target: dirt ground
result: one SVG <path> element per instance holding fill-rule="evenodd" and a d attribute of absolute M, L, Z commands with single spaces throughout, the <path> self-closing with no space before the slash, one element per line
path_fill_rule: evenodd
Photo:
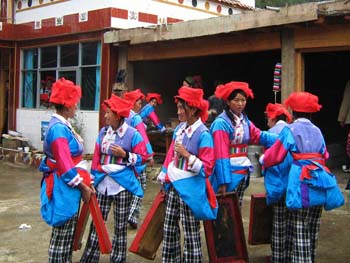
<path fill-rule="evenodd" d="M 1 161 L 0 168 L 0 263 L 8 262 L 25 263 L 31 262 L 36 263 L 47 262 L 47 252 L 51 228 L 42 221 L 39 211 L 39 195 L 41 175 L 37 170 L 22 165 Z M 320 236 L 317 248 L 318 252 L 316 262 L 321 263 L 327 263 L 331 262 L 344 263 L 350 262 L 350 241 L 349 222 L 350 218 L 349 191 L 343 191 L 347 203 L 342 207 L 328 212 L 324 211 L 322 217 Z M 248 236 L 250 197 L 252 193 L 263 193 L 263 177 L 256 177 L 251 179 L 250 187 L 246 191 L 243 207 L 243 218 L 246 240 Z M 249 262 L 256 263 L 265 263 L 265 257 L 270 254 L 270 245 L 260 245 L 252 246 L 248 245 Z M 141 213 L 141 221 L 147 212 L 159 188 L 157 183 L 149 179 Z M 156 259 L 151 261 L 128 252 L 127 262 L 138 262 L 142 263 L 151 262 L 161 262 L 160 251 L 159 247 Z M 343 189 L 348 175 L 338 169 L 332 170 L 337 176 L 340 187 Z M 209 262 L 207 252 L 204 231 L 202 226 L 202 243 L 204 258 L 204 262 Z M 130 245 L 136 233 L 136 230 L 128 230 L 128 245 Z M 82 251 L 76 251 L 73 257 L 73 262 L 79 262 Z M 148 171 L 148 179 L 159 170 L 159 166 Z M 99 261 L 105 263 L 109 262 L 109 256 L 104 254 Z M 109 218 L 107 226 L 112 234 L 113 220 Z M 25 229 L 20 229 L 21 224 L 26 224 L 31 228 Z M 84 245 L 87 234 L 86 230 L 84 238 Z"/>

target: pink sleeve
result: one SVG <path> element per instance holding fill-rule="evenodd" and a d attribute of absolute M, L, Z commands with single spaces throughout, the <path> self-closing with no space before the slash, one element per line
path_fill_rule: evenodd
<path fill-rule="evenodd" d="M 167 168 L 170 162 L 173 160 L 174 156 L 174 141 L 175 143 L 174 139 L 173 139 L 168 149 L 168 152 L 167 152 L 165 160 L 163 164 L 164 167 Z"/>
<path fill-rule="evenodd" d="M 250 143 L 253 144 L 260 144 L 260 138 L 261 130 L 254 125 L 255 124 L 250 121 L 249 122 L 250 139 Z"/>
<path fill-rule="evenodd" d="M 160 123 L 160 121 L 156 113 L 154 111 L 152 112 L 151 112 L 149 116 L 148 116 L 151 121 L 152 121 L 155 126 L 158 126 Z"/>
<path fill-rule="evenodd" d="M 149 141 L 146 131 L 145 126 L 143 122 L 140 122 L 135 128 L 138 130 L 142 137 L 146 145 L 147 143 L 148 145 Z"/>
<path fill-rule="evenodd" d="M 215 162 L 214 153 L 214 149 L 211 147 L 203 147 L 199 149 L 198 158 L 202 161 L 206 177 L 210 176 L 212 174 Z"/>
<path fill-rule="evenodd" d="M 96 141 L 95 146 L 94 153 L 93 155 L 91 167 L 92 170 L 97 170 L 100 164 L 101 159 L 100 146 Z"/>
<path fill-rule="evenodd" d="M 283 144 L 280 140 L 277 140 L 270 148 L 265 151 L 264 156 L 264 166 L 267 168 L 278 164 L 282 162 L 287 154 L 288 150 L 286 149 L 285 148 Z"/>
<path fill-rule="evenodd" d="M 222 130 L 216 130 L 213 134 L 214 146 L 214 150 L 215 158 L 218 159 L 225 159 L 230 157 L 229 146 L 230 144 L 229 137 L 228 133 Z"/>
<path fill-rule="evenodd" d="M 75 166 L 71 157 L 71 155 L 67 139 L 63 138 L 59 138 L 52 142 L 52 150 L 54 158 L 56 161 L 56 163 L 59 174 L 63 174 L 75 167 Z"/>
<path fill-rule="evenodd" d="M 146 162 L 148 157 L 147 152 L 146 145 L 144 141 L 143 140 L 139 142 L 132 148 L 132 152 L 140 155 L 142 159 L 142 163 L 145 163 Z"/>

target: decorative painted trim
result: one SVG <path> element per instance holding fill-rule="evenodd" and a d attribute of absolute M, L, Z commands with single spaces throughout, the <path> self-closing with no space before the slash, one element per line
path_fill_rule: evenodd
<path fill-rule="evenodd" d="M 46 6 L 52 5 L 64 2 L 70 1 L 72 0 L 58 0 L 56 1 L 52 1 L 44 4 L 40 4 L 32 7 L 28 7 L 24 8 L 22 2 L 23 1 L 18 1 L 16 12 L 18 13 L 21 12 L 31 10 L 38 8 L 42 8 Z"/>
<path fill-rule="evenodd" d="M 84 13 L 79 13 L 79 22 L 87 22 L 88 20 L 88 12 L 82 12 Z"/>
<path fill-rule="evenodd" d="M 36 21 L 34 21 L 34 29 L 37 30 L 42 28 L 42 21 L 40 20 Z"/>
<path fill-rule="evenodd" d="M 55 26 L 62 26 L 64 23 L 64 17 L 62 16 L 58 17 L 55 17 Z"/>
<path fill-rule="evenodd" d="M 139 17 L 138 21 L 140 22 L 144 22 L 148 23 L 157 24 L 158 22 L 158 18 L 159 16 L 151 14 L 143 13 L 144 12 L 139 12 Z"/>
<path fill-rule="evenodd" d="M 128 20 L 131 20 L 138 21 L 138 12 L 130 10 L 128 10 Z"/>
<path fill-rule="evenodd" d="M 182 7 L 180 8 L 195 10 L 195 11 L 200 12 L 217 16 L 224 16 L 221 14 L 216 13 L 218 12 L 207 11 L 207 10 L 194 7 L 181 4 L 173 2 L 169 2 L 164 0 L 152 0 L 154 1 L 175 6 Z"/>
<path fill-rule="evenodd" d="M 43 38 L 59 36 L 69 34 L 75 34 L 86 33 L 94 31 L 102 31 L 111 28 L 111 22 L 112 18 L 117 18 L 127 20 L 129 19 L 129 11 L 124 9 L 114 8 L 105 8 L 86 12 L 86 21 L 81 21 L 81 13 L 72 14 L 63 16 L 62 25 L 58 25 L 55 17 L 44 19 L 39 21 L 35 21 L 19 24 L 3 24 L 0 36 L 3 40 L 13 40 L 17 41 L 26 40 L 43 39 Z M 151 25 L 158 25 L 158 16 L 153 14 L 138 12 L 134 11 L 132 14 L 136 22 L 144 23 L 148 23 Z M 160 19 L 167 24 L 177 23 L 183 21 L 183 20 L 171 17 L 161 17 Z"/>
<path fill-rule="evenodd" d="M 1 21 L 0 23 L 0 31 L 2 31 L 2 30 L 3 26 L 2 28 L 3 23 Z"/>

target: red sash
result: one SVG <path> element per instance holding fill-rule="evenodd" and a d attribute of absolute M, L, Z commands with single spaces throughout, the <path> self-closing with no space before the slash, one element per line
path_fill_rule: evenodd
<path fill-rule="evenodd" d="M 47 158 L 46 161 L 47 166 L 51 169 L 51 170 L 48 176 L 45 176 L 46 188 L 46 193 L 48 197 L 48 199 L 51 199 L 54 185 L 54 181 L 53 172 L 56 172 L 59 178 L 61 175 L 58 171 L 56 162 L 49 158 Z M 90 185 L 91 183 L 91 178 L 89 172 L 83 169 L 79 168 L 77 168 L 77 170 L 79 174 L 83 179 L 83 181 L 86 185 Z M 72 157 L 72 162 L 73 160 L 74 165 L 76 165 L 82 160 L 82 156 L 78 156 L 76 157 Z"/>
<path fill-rule="evenodd" d="M 322 154 L 318 153 L 293 153 L 292 155 L 294 160 L 308 160 L 313 161 L 319 163 L 327 172 L 331 172 L 330 171 L 325 165 L 325 159 L 324 159 Z M 314 164 L 310 163 L 311 164 L 302 166 L 302 172 L 301 170 L 300 180 L 309 179 L 313 178 L 312 177 L 310 174 L 310 170 L 314 170 L 318 168 L 318 166 Z"/>

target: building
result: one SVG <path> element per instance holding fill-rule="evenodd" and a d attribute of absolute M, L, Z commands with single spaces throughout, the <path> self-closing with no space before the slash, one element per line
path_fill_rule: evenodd
<path fill-rule="evenodd" d="M 172 23 L 235 14 L 245 10 L 252 10 L 254 6 L 254 0 L 237 1 L 233 0 L 127 0 L 101 0 L 95 1 L 73 0 L 23 0 L 11 1 L 1 0 L 0 25 L 0 122 L 2 131 L 9 129 L 21 132 L 25 137 L 29 137 L 32 145 L 38 149 L 42 149 L 42 139 L 45 128 L 52 112 L 48 107 L 48 100 L 52 83 L 58 78 L 64 77 L 73 81 L 82 87 L 83 95 L 80 105 L 81 110 L 75 121 L 77 128 L 83 128 L 82 134 L 85 140 L 86 153 L 92 153 L 96 136 L 103 121 L 99 106 L 103 100 L 110 96 L 117 71 L 121 68 L 119 56 L 120 50 L 124 50 L 123 45 L 115 45 L 104 42 L 104 33 L 113 30 L 124 30 L 132 28 L 146 28 L 151 31 L 155 31 L 160 24 L 165 28 Z M 132 74 L 128 74 L 128 82 L 132 81 Z"/>
<path fill-rule="evenodd" d="M 239 14 L 173 24 L 166 27 L 160 25 L 153 31 L 141 28 L 106 32 L 103 40 L 118 49 L 118 60 L 134 77 L 130 86 L 140 88 L 146 92 L 157 90 L 162 93 L 165 101 L 162 111 L 158 110 L 161 120 L 176 116 L 173 98 L 185 75 L 201 75 L 206 96 L 213 94 L 216 83 L 237 80 L 248 82 L 255 95 L 254 100 L 248 102 L 247 109 L 249 116 L 258 127 L 267 129 L 264 113 L 267 102 L 274 102 L 273 82 L 275 64 L 282 62 L 282 89 L 277 95 L 277 102 L 283 101 L 291 92 L 304 90 L 317 94 L 323 107 L 320 113 L 316 114 L 313 120 L 322 130 L 330 150 L 334 157 L 333 148 L 345 142 L 345 130 L 340 127 L 337 121 L 338 111 L 346 81 L 350 78 L 349 70 L 350 66 L 350 0 L 332 1 L 315 2 L 262 10 L 245 11 Z M 340 153 L 339 159 L 345 155 Z"/>
<path fill-rule="evenodd" d="M 276 98 L 279 103 L 293 91 L 305 90 L 318 94 L 323 108 L 314 120 L 323 130 L 328 144 L 341 143 L 345 137 L 336 120 L 339 106 L 346 80 L 350 78 L 348 70 L 350 62 L 350 0 L 316 2 L 270 9 L 253 9 L 254 4 L 249 1 L 243 3 L 232 0 L 194 1 L 185 0 L 103 1 L 53 1 L 40 1 L 12 1 L 14 5 L 1 5 L 7 9 L 7 22 L 2 22 L 0 27 L 1 91 L 3 95 L 6 79 L 10 87 L 8 124 L 10 129 L 14 129 L 29 137 L 35 147 L 41 148 L 40 128 L 51 114 L 41 102 L 40 85 L 47 82 L 47 77 L 66 77 L 74 80 L 83 87 L 84 97 L 80 106 L 87 151 L 91 152 L 98 129 L 103 123 L 102 113 L 99 109 L 100 102 L 109 96 L 117 71 L 124 68 L 127 72 L 127 84 L 129 88 L 140 88 L 145 92 L 156 91 L 162 93 L 165 102 L 158 112 L 163 121 L 176 116 L 173 98 L 186 75 L 201 75 L 206 96 L 212 95 L 217 83 L 233 80 L 247 81 L 255 94 L 255 100 L 248 103 L 247 110 L 251 119 L 261 128 L 265 127 L 264 109 L 267 103 L 274 101 L 273 82 L 274 68 L 277 62 L 282 62 L 282 87 Z M 187 10 L 195 13 L 189 17 Z M 160 10 L 159 14 L 148 10 Z"/>

